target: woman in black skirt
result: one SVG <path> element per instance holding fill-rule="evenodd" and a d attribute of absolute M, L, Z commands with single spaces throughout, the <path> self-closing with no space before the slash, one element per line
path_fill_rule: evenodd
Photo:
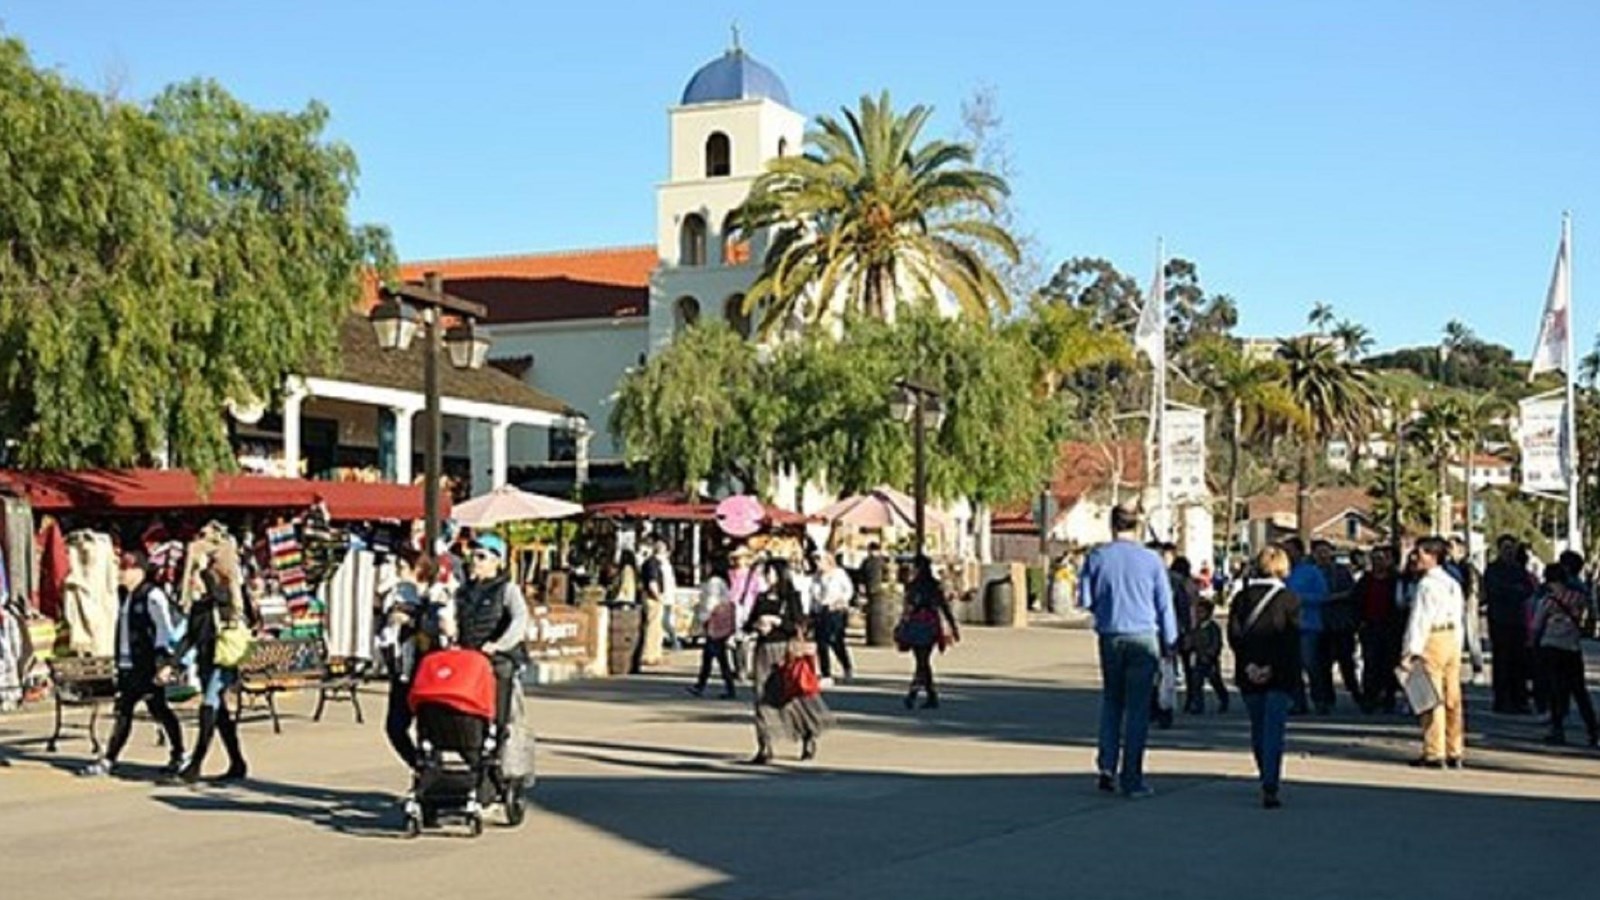
<path fill-rule="evenodd" d="M 753 665 L 755 705 L 754 718 L 758 747 L 751 764 L 764 765 L 771 762 L 774 732 L 781 729 L 802 744 L 801 760 L 809 760 L 815 757 L 818 737 L 831 725 L 831 714 L 820 696 L 792 696 L 783 673 L 793 655 L 802 652 L 790 644 L 804 645 L 807 616 L 787 562 L 774 562 L 774 586 L 759 597 L 744 628 L 755 636 Z"/>

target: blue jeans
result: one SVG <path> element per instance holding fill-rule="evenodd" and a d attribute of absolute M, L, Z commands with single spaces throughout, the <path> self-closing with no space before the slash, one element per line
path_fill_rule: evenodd
<path fill-rule="evenodd" d="M 1298 710 L 1307 707 L 1307 691 L 1309 687 L 1310 702 L 1318 707 L 1331 706 L 1334 700 L 1330 662 L 1325 651 L 1322 632 L 1301 630 L 1300 641 L 1302 672 L 1294 699 L 1294 705 Z"/>
<path fill-rule="evenodd" d="M 1143 759 L 1148 732 L 1150 703 L 1154 680 L 1160 657 L 1159 642 L 1156 634 L 1103 634 L 1098 637 L 1103 685 L 1097 761 L 1099 773 L 1119 776 L 1120 786 L 1126 792 L 1144 787 Z"/>
<path fill-rule="evenodd" d="M 1290 697 L 1288 692 L 1274 690 L 1265 692 L 1250 692 L 1242 695 L 1250 717 L 1252 750 L 1259 772 L 1261 784 L 1264 789 L 1276 791 L 1280 783 Z"/>
<path fill-rule="evenodd" d="M 211 672 L 204 685 L 203 706 L 215 709 L 222 705 L 222 694 L 237 681 L 238 675 L 237 670 L 216 667 Z"/>

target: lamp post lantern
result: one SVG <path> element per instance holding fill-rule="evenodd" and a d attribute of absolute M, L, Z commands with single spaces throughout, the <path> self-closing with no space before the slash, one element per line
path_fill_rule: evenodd
<path fill-rule="evenodd" d="M 448 346 L 452 364 L 461 369 L 480 369 L 486 362 L 490 341 L 475 325 L 488 314 L 484 305 L 444 293 L 442 277 L 436 272 L 425 273 L 423 284 L 408 283 L 382 289 L 380 302 L 370 317 L 379 346 L 385 350 L 407 350 L 416 332 L 419 317 L 423 325 L 425 417 L 429 433 L 424 447 L 425 467 L 424 489 L 426 552 L 430 555 L 436 553 L 441 527 L 439 501 L 443 450 L 438 357 L 443 347 Z M 460 321 L 441 339 L 441 319 L 445 313 L 456 315 Z"/>

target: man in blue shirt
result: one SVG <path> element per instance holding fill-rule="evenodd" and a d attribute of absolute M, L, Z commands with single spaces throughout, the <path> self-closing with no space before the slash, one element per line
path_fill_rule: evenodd
<path fill-rule="evenodd" d="M 1111 511 L 1111 524 L 1115 540 L 1094 550 L 1084 563 L 1079 582 L 1079 606 L 1092 612 L 1098 638 L 1103 684 L 1097 761 L 1099 790 L 1112 793 L 1119 787 L 1127 797 L 1139 799 L 1153 795 L 1143 778 L 1143 757 L 1148 734 L 1150 697 L 1160 658 L 1171 653 L 1178 637 L 1170 580 L 1159 556 L 1138 543 L 1139 519 L 1136 511 L 1120 505 Z"/>
<path fill-rule="evenodd" d="M 1323 611 L 1330 599 L 1330 591 L 1326 578 L 1313 559 L 1307 556 L 1305 544 L 1298 537 L 1285 540 L 1282 546 L 1291 563 L 1291 573 L 1284 586 L 1299 599 L 1301 606 L 1301 651 L 1303 675 L 1297 688 L 1290 714 L 1303 715 L 1308 711 L 1307 686 L 1309 681 L 1310 697 L 1319 715 L 1330 714 L 1333 702 L 1332 674 L 1323 646 Z"/>

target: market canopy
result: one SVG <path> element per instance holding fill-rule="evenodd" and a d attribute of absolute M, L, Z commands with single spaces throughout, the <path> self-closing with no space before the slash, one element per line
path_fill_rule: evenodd
<path fill-rule="evenodd" d="M 621 519 L 650 519 L 654 520 L 713 523 L 717 521 L 717 503 L 691 503 L 681 494 L 665 493 L 635 499 L 592 504 L 587 507 L 587 514 L 598 518 Z M 762 507 L 764 524 L 780 527 L 799 527 L 813 520 L 809 517 L 764 503 Z"/>
<path fill-rule="evenodd" d="M 323 501 L 332 519 L 341 521 L 418 519 L 424 516 L 422 486 L 375 483 L 328 482 L 243 475 L 217 475 L 205 490 L 193 473 L 186 470 L 127 470 L 39 471 L 0 473 L 0 488 L 28 499 L 35 511 L 53 513 L 154 513 L 196 510 L 301 510 Z M 441 496 L 441 512 L 449 513 L 448 495 Z"/>
<path fill-rule="evenodd" d="M 490 528 L 506 522 L 537 521 L 568 518 L 585 512 L 583 505 L 522 490 L 512 485 L 505 485 L 490 492 L 463 503 L 456 508 L 453 518 L 461 524 L 472 528 Z"/>
<path fill-rule="evenodd" d="M 891 527 L 910 530 L 915 528 L 915 500 L 888 486 L 881 485 L 865 493 L 844 498 L 817 513 L 816 518 L 835 524 L 849 525 L 864 530 L 880 530 Z M 939 528 L 947 527 L 944 517 L 931 508 L 925 508 L 926 521 L 930 527 Z"/>

